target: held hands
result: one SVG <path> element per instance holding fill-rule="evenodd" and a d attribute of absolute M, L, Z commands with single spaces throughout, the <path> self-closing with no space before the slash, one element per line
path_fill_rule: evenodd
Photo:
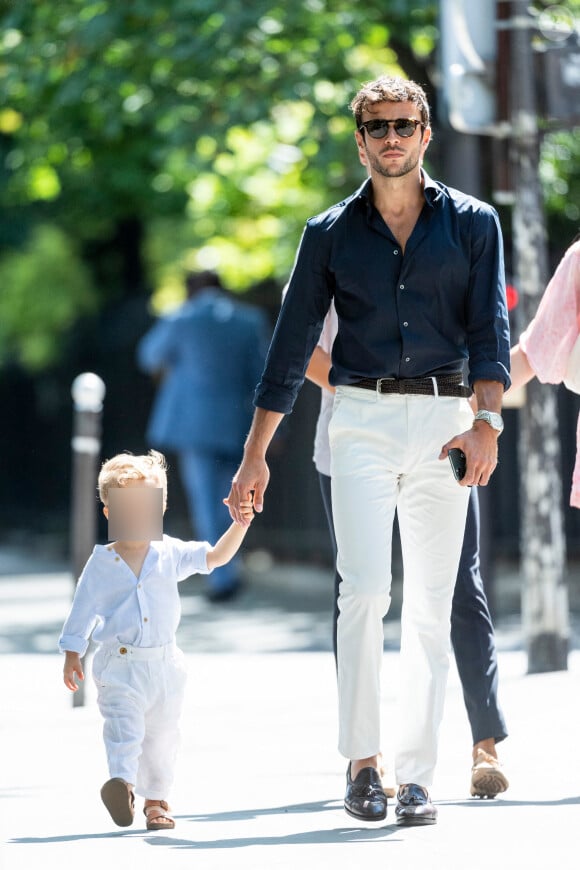
<path fill-rule="evenodd" d="M 244 501 L 240 502 L 240 513 L 244 520 L 244 525 L 248 526 L 252 521 L 254 517 L 254 512 L 253 505 L 252 496 L 251 493 L 249 499 Z M 223 502 L 228 508 L 230 507 L 228 499 L 224 497 Z"/>
<path fill-rule="evenodd" d="M 75 680 L 75 674 L 79 680 L 84 681 L 84 674 L 79 654 L 68 650 L 66 653 L 65 663 L 63 671 L 65 686 L 75 693 L 79 688 Z"/>
<path fill-rule="evenodd" d="M 447 458 L 449 450 L 456 447 L 461 449 L 466 454 L 466 474 L 458 483 L 462 486 L 483 486 L 487 485 L 497 464 L 498 458 L 498 451 L 497 444 L 498 434 L 484 421 L 477 421 L 470 430 L 454 437 L 444 445 L 438 458 L 442 460 Z"/>
<path fill-rule="evenodd" d="M 258 513 L 262 513 L 264 493 L 268 485 L 270 473 L 265 458 L 245 456 L 232 482 L 230 493 L 224 503 L 228 506 L 232 520 L 237 524 L 243 527 L 248 527 L 254 514 L 251 507 Z M 251 510 L 248 512 L 248 503 Z"/>

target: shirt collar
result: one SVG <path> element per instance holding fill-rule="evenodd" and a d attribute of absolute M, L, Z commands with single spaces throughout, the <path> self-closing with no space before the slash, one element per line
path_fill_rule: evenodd
<path fill-rule="evenodd" d="M 421 174 L 423 181 L 423 187 L 425 199 L 428 205 L 432 206 L 439 197 L 443 195 L 443 187 L 438 182 L 433 180 L 422 167 Z M 357 194 L 358 198 L 366 200 L 368 209 L 372 206 L 372 182 L 369 175 L 358 189 Z"/>
<path fill-rule="evenodd" d="M 432 179 L 424 169 L 421 169 L 424 193 L 427 204 L 431 206 L 443 195 L 444 188 L 440 183 Z"/>

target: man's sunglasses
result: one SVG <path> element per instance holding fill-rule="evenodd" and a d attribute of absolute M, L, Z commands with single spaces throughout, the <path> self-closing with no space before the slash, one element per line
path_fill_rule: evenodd
<path fill-rule="evenodd" d="M 404 139 L 413 136 L 417 126 L 422 126 L 421 121 L 411 118 L 399 118 L 394 120 L 376 119 L 372 119 L 361 123 L 359 130 L 362 134 L 365 129 L 371 138 L 378 139 L 382 139 L 388 135 L 389 125 L 393 125 L 396 134 Z"/>

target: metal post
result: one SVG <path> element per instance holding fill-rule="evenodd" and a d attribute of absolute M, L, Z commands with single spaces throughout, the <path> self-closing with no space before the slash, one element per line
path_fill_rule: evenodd
<path fill-rule="evenodd" d="M 72 446 L 72 486 L 71 531 L 71 559 L 75 585 L 96 542 L 97 516 L 97 501 L 96 490 L 97 464 L 101 446 L 101 418 L 102 406 L 106 388 L 101 378 L 94 373 L 83 373 L 74 379 L 71 389 L 74 407 L 74 416 Z M 83 706 L 85 697 L 84 684 L 80 683 L 78 691 L 73 694 L 73 707 Z"/>
<path fill-rule="evenodd" d="M 522 600 L 522 617 L 528 657 L 528 673 L 533 673 L 567 669 L 569 630 L 567 589 L 564 576 L 565 542 L 563 529 L 561 471 L 556 397 L 555 388 L 539 384 L 535 379 L 527 387 L 527 402 L 521 410 L 520 468 L 521 478 L 521 544 L 523 577 Z M 513 214 L 513 232 L 517 285 L 520 292 L 520 325 L 526 326 L 534 315 L 549 277 L 545 218 L 538 174 L 539 142 L 531 36 L 533 21 L 529 13 L 527 0 L 516 0 L 510 3 L 498 3 L 500 7 L 508 7 L 509 16 L 499 16 L 511 32 L 510 98 L 516 192 Z"/>

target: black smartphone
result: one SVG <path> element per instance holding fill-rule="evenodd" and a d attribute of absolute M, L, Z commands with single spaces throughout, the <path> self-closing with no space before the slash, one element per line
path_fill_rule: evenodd
<path fill-rule="evenodd" d="M 456 480 L 460 481 L 465 476 L 466 470 L 466 457 L 463 451 L 458 448 L 451 448 L 448 452 L 448 457 Z"/>

